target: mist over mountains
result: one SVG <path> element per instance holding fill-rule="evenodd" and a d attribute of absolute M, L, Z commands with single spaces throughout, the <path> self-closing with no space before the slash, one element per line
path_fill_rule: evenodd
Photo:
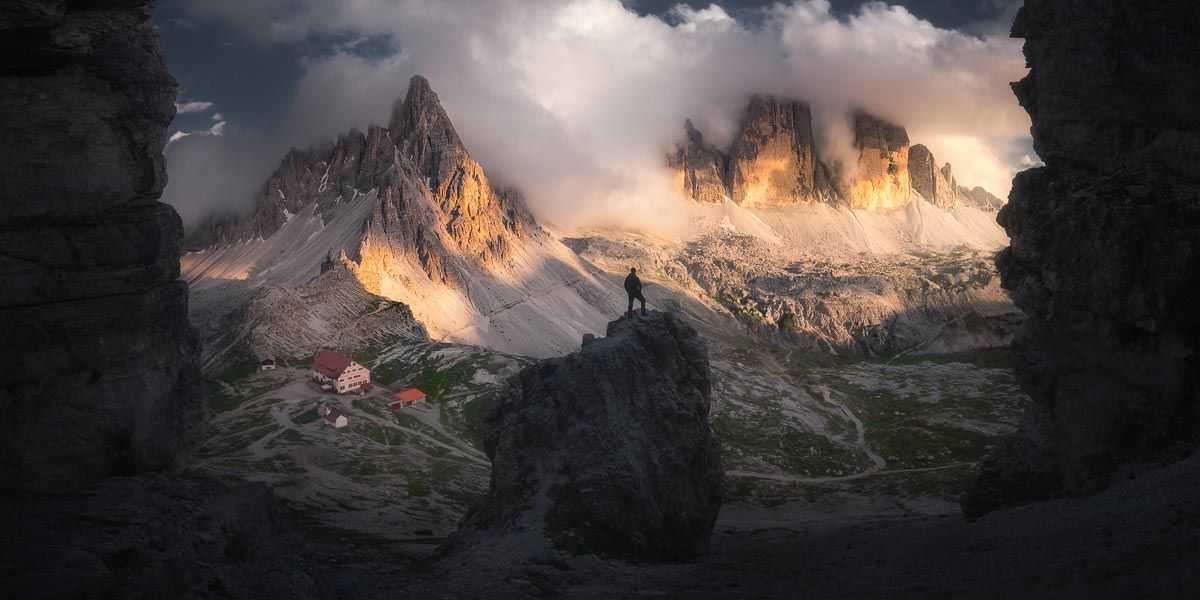
<path fill-rule="evenodd" d="M 845 116 L 861 110 L 904 126 L 942 161 L 954 163 L 956 176 L 1002 196 L 1028 150 L 1028 117 L 1011 102 L 1006 82 L 1021 78 L 1025 68 L 1015 41 L 938 28 L 897 6 L 869 4 L 847 17 L 837 17 L 827 2 L 805 0 L 760 10 L 753 24 L 739 21 L 722 7 L 678 8 L 667 18 L 640 15 L 615 0 L 580 0 L 549 4 L 507 1 L 465 8 L 452 1 L 418 11 L 404 4 L 369 2 L 348 6 L 307 1 L 281 11 L 273 4 L 195 3 L 189 8 L 196 17 L 227 21 L 257 43 L 282 43 L 312 35 L 339 35 L 371 42 L 304 59 L 304 73 L 288 105 L 281 107 L 283 130 L 261 136 L 280 141 L 270 154 L 277 158 L 288 146 L 303 147 L 355 127 L 385 121 L 392 100 L 404 93 L 405 82 L 416 72 L 427 76 L 443 96 L 473 154 L 498 183 L 522 189 L 535 216 L 555 226 L 573 227 L 599 223 L 642 225 L 668 215 L 674 187 L 660 159 L 679 139 L 679 124 L 689 117 L 712 144 L 726 146 L 736 134 L 743 109 L 752 93 L 805 100 L 813 109 L 816 141 L 825 156 L 855 157 L 853 121 Z M 245 208 L 271 167 L 258 166 L 258 178 L 247 178 L 242 194 L 209 191 L 217 183 L 186 175 L 192 164 L 206 164 L 195 148 L 192 159 L 173 164 L 173 183 L 166 198 L 186 215 L 201 215 L 215 202 Z M 234 121 L 227 137 L 183 140 L 228 155 L 239 124 Z"/>

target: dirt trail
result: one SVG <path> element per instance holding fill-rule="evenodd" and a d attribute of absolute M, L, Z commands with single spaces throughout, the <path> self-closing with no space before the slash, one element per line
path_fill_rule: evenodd
<path fill-rule="evenodd" d="M 822 392 L 823 401 L 839 408 L 844 415 L 854 424 L 856 431 L 856 446 L 864 452 L 873 463 L 873 467 L 858 475 L 863 476 L 881 471 L 886 468 L 887 464 L 886 460 L 874 451 L 866 441 L 866 433 L 864 424 L 858 416 L 848 407 L 843 403 L 833 398 L 828 386 L 823 385 L 818 388 Z"/>

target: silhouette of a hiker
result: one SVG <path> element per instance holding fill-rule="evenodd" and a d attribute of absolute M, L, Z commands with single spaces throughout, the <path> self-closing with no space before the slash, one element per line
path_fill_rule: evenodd
<path fill-rule="evenodd" d="M 636 268 L 631 268 L 629 273 L 624 282 L 624 286 L 628 296 L 628 303 L 627 314 L 632 314 L 635 299 L 641 302 L 641 314 L 646 316 L 646 301 L 642 293 L 642 284 L 636 273 Z"/>

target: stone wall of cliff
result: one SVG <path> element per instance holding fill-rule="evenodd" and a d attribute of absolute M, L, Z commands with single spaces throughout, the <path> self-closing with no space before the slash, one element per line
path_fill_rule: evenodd
<path fill-rule="evenodd" d="M 1194 448 L 1200 428 L 1200 294 L 1200 84 L 1200 40 L 1193 32 L 1200 19 L 1200 5 L 1190 0 L 1165 0 L 1149 3 L 1126 0 L 1028 0 L 1014 27 L 1014 36 L 1023 37 L 1031 74 L 1013 88 L 1033 119 L 1036 149 L 1047 165 L 1018 175 L 1008 206 L 998 216 L 1013 242 L 997 259 L 1005 287 L 1030 318 L 1016 347 L 1022 384 L 1038 404 L 1024 431 L 987 458 L 963 506 L 968 515 L 1056 495 L 1088 493 L 1106 486 L 1117 472 L 1177 456 Z"/>
<path fill-rule="evenodd" d="M 133 473 L 170 466 L 202 411 L 198 392 L 197 345 L 187 320 L 187 288 L 178 278 L 181 222 L 172 208 L 157 201 L 166 180 L 162 155 L 166 129 L 174 115 L 175 82 L 166 71 L 151 24 L 149 1 L 79 2 L 16 0 L 0 8 L 0 45 L 7 57 L 0 66 L 0 213 L 0 364 L 0 486 L 5 488 L 46 491 L 80 488 L 108 475 Z"/>

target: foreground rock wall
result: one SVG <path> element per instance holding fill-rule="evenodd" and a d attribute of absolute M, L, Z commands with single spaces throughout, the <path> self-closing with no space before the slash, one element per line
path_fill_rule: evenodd
<path fill-rule="evenodd" d="M 587 341 L 579 353 L 534 364 L 512 379 L 490 405 L 485 424 L 485 449 L 493 464 L 490 488 L 484 504 L 466 517 L 456 544 L 470 546 L 502 546 L 510 539 L 531 536 L 521 547 L 527 550 L 543 545 L 568 552 L 653 560 L 680 560 L 706 552 L 722 498 L 723 477 L 718 442 L 710 428 L 711 379 L 705 342 L 676 315 L 653 312 L 648 316 L 610 322 L 606 339 Z"/>
<path fill-rule="evenodd" d="M 0 67 L 0 240 L 0 363 L 0 411 L 0 487 L 33 490 L 61 490 L 85 486 L 107 475 L 136 472 L 170 466 L 200 412 L 194 336 L 187 323 L 187 288 L 178 278 L 181 223 L 173 209 L 157 201 L 165 182 L 162 154 L 166 129 L 174 114 L 175 82 L 167 73 L 151 26 L 149 1 L 71 3 L 49 0 L 17 0 L 0 9 L 0 44 L 8 57 Z"/>
<path fill-rule="evenodd" d="M 968 514 L 1060 494 L 1087 493 L 1105 486 L 1123 465 L 1170 458 L 1191 450 L 1197 441 L 1200 407 L 1200 254 L 1200 96 L 1200 40 L 1192 32 L 1200 20 L 1200 5 L 1188 0 L 1149 3 L 1115 0 L 1082 3 L 1065 0 L 1028 0 L 1014 27 L 1014 35 L 1026 38 L 1025 51 L 1033 71 L 1013 88 L 1033 119 L 1036 148 L 1047 165 L 1018 175 L 1008 207 L 998 217 L 1013 241 L 997 260 L 1005 286 L 1030 319 L 1017 346 L 1022 383 L 1038 405 L 1023 433 L 989 457 L 963 506 Z"/>

